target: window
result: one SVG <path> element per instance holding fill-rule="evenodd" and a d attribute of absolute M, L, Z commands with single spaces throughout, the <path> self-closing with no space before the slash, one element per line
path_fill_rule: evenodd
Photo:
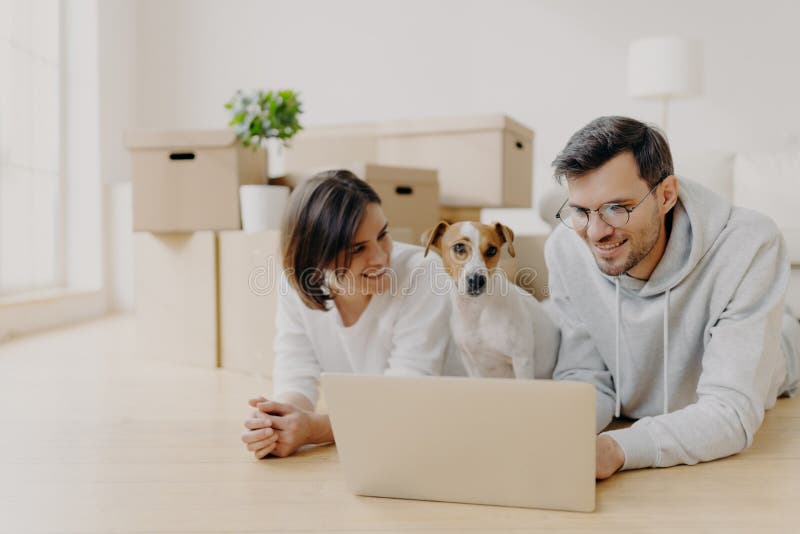
<path fill-rule="evenodd" d="M 0 129 L 0 296 L 63 285 L 64 274 L 63 247 L 63 187 L 61 159 L 61 63 L 60 30 L 61 6 L 59 0 L 0 0 Z"/>

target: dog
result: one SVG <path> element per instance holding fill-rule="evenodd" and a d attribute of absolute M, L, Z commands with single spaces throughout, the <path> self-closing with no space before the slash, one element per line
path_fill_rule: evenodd
<path fill-rule="evenodd" d="M 513 231 L 503 224 L 488 225 L 476 222 L 459 222 L 451 225 L 443 221 L 421 234 L 425 257 L 433 247 L 441 257 L 446 271 L 452 281 L 450 292 L 453 304 L 451 327 L 454 338 L 460 349 L 463 362 L 470 376 L 521 379 L 552 378 L 560 340 L 560 331 L 545 309 L 532 295 L 511 282 L 498 264 L 504 244 L 511 257 L 515 256 Z"/>

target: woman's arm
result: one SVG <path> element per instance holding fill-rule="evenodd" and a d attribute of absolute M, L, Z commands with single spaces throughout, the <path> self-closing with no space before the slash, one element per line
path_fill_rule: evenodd
<path fill-rule="evenodd" d="M 278 399 L 289 393 L 299 393 L 310 403 L 312 412 L 318 397 L 319 380 L 322 368 L 310 337 L 315 334 L 308 331 L 308 327 L 303 318 L 304 304 L 283 273 L 281 278 L 276 315 L 276 334 L 273 346 L 274 358 L 273 375 L 273 398 Z"/>
<path fill-rule="evenodd" d="M 273 373 L 274 398 L 282 402 L 271 401 L 263 397 L 252 399 L 248 402 L 255 410 L 245 422 L 246 431 L 242 435 L 242 440 L 258 460 L 268 455 L 287 456 L 303 445 L 332 442 L 333 438 L 329 419 L 326 415 L 314 413 L 314 407 L 318 393 L 318 385 L 321 368 L 301 316 L 302 303 L 282 274 L 276 322 L 277 333 L 274 345 L 275 363 Z"/>

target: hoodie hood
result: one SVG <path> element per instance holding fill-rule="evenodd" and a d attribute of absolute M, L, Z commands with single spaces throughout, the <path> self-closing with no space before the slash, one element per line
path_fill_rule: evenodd
<path fill-rule="evenodd" d="M 618 277 L 604 275 L 610 282 L 616 284 L 618 280 L 622 291 L 642 297 L 648 297 L 661 294 L 679 284 L 691 272 L 710 249 L 730 219 L 731 205 L 728 200 L 694 182 L 679 178 L 678 201 L 672 211 L 672 224 L 670 234 L 664 254 L 648 280 L 642 281 L 625 274 Z"/>
<path fill-rule="evenodd" d="M 622 375 L 621 370 L 621 326 L 622 316 L 621 307 L 622 291 L 644 298 L 663 294 L 663 338 L 662 342 L 663 414 L 669 413 L 669 367 L 670 291 L 692 271 L 711 247 L 724 228 L 730 216 L 731 206 L 727 200 L 709 190 L 689 181 L 679 179 L 678 200 L 673 208 L 670 234 L 663 256 L 647 281 L 638 280 L 626 274 L 614 277 L 603 274 L 615 284 L 615 375 L 619 383 L 615 396 L 615 417 L 620 417 L 621 401 L 620 395 Z"/>
<path fill-rule="evenodd" d="M 565 230 L 570 234 L 562 236 L 571 243 L 572 254 L 577 253 L 584 257 L 582 263 L 596 274 L 593 278 L 602 286 L 604 282 L 613 288 L 614 306 L 609 311 L 613 319 L 613 350 L 608 367 L 613 370 L 616 385 L 614 392 L 615 407 L 613 412 L 617 418 L 621 415 L 621 397 L 625 391 L 623 381 L 634 380 L 630 375 L 630 362 L 624 361 L 629 352 L 657 353 L 652 336 L 644 346 L 634 342 L 640 335 L 633 333 L 626 338 L 624 325 L 632 320 L 647 317 L 654 320 L 653 305 L 660 307 L 661 337 L 662 368 L 661 379 L 661 411 L 668 414 L 670 402 L 670 298 L 672 290 L 681 284 L 695 269 L 717 242 L 730 220 L 732 207 L 728 200 L 693 181 L 678 178 L 678 200 L 672 210 L 670 234 L 662 257 L 648 280 L 639 280 L 628 275 L 610 276 L 599 270 L 586 244 L 576 233 L 565 228 L 556 230 L 556 234 Z M 630 301 L 629 305 L 623 306 L 623 301 Z M 577 271 L 572 276 L 581 276 Z M 576 281 L 570 277 L 569 283 Z M 640 330 L 631 325 L 631 329 Z"/>

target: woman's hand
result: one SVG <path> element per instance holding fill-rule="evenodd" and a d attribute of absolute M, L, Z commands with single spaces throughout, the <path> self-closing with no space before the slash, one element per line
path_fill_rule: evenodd
<path fill-rule="evenodd" d="M 291 455 L 304 445 L 333 442 L 332 434 L 328 417 L 299 407 L 293 403 L 272 401 L 260 397 L 249 401 L 249 405 L 257 409 L 245 423 L 248 430 L 242 434 L 242 439 L 247 445 L 249 450 L 253 451 L 258 460 L 269 454 L 280 457 L 285 457 Z"/>
<path fill-rule="evenodd" d="M 263 413 L 256 409 L 250 415 L 244 422 L 246 429 L 242 434 L 241 439 L 249 451 L 253 452 L 256 459 L 261 459 L 273 452 L 276 446 L 278 435 L 272 427 L 272 421 Z M 255 399 L 250 399 L 249 404 L 254 408 L 257 403 L 267 401 L 263 396 Z"/>
<path fill-rule="evenodd" d="M 256 403 L 256 408 L 267 418 L 276 434 L 277 438 L 272 454 L 279 457 L 285 457 L 291 455 L 304 445 L 317 443 L 316 436 L 316 419 L 314 413 L 302 409 L 291 403 L 283 403 L 265 400 Z"/>

